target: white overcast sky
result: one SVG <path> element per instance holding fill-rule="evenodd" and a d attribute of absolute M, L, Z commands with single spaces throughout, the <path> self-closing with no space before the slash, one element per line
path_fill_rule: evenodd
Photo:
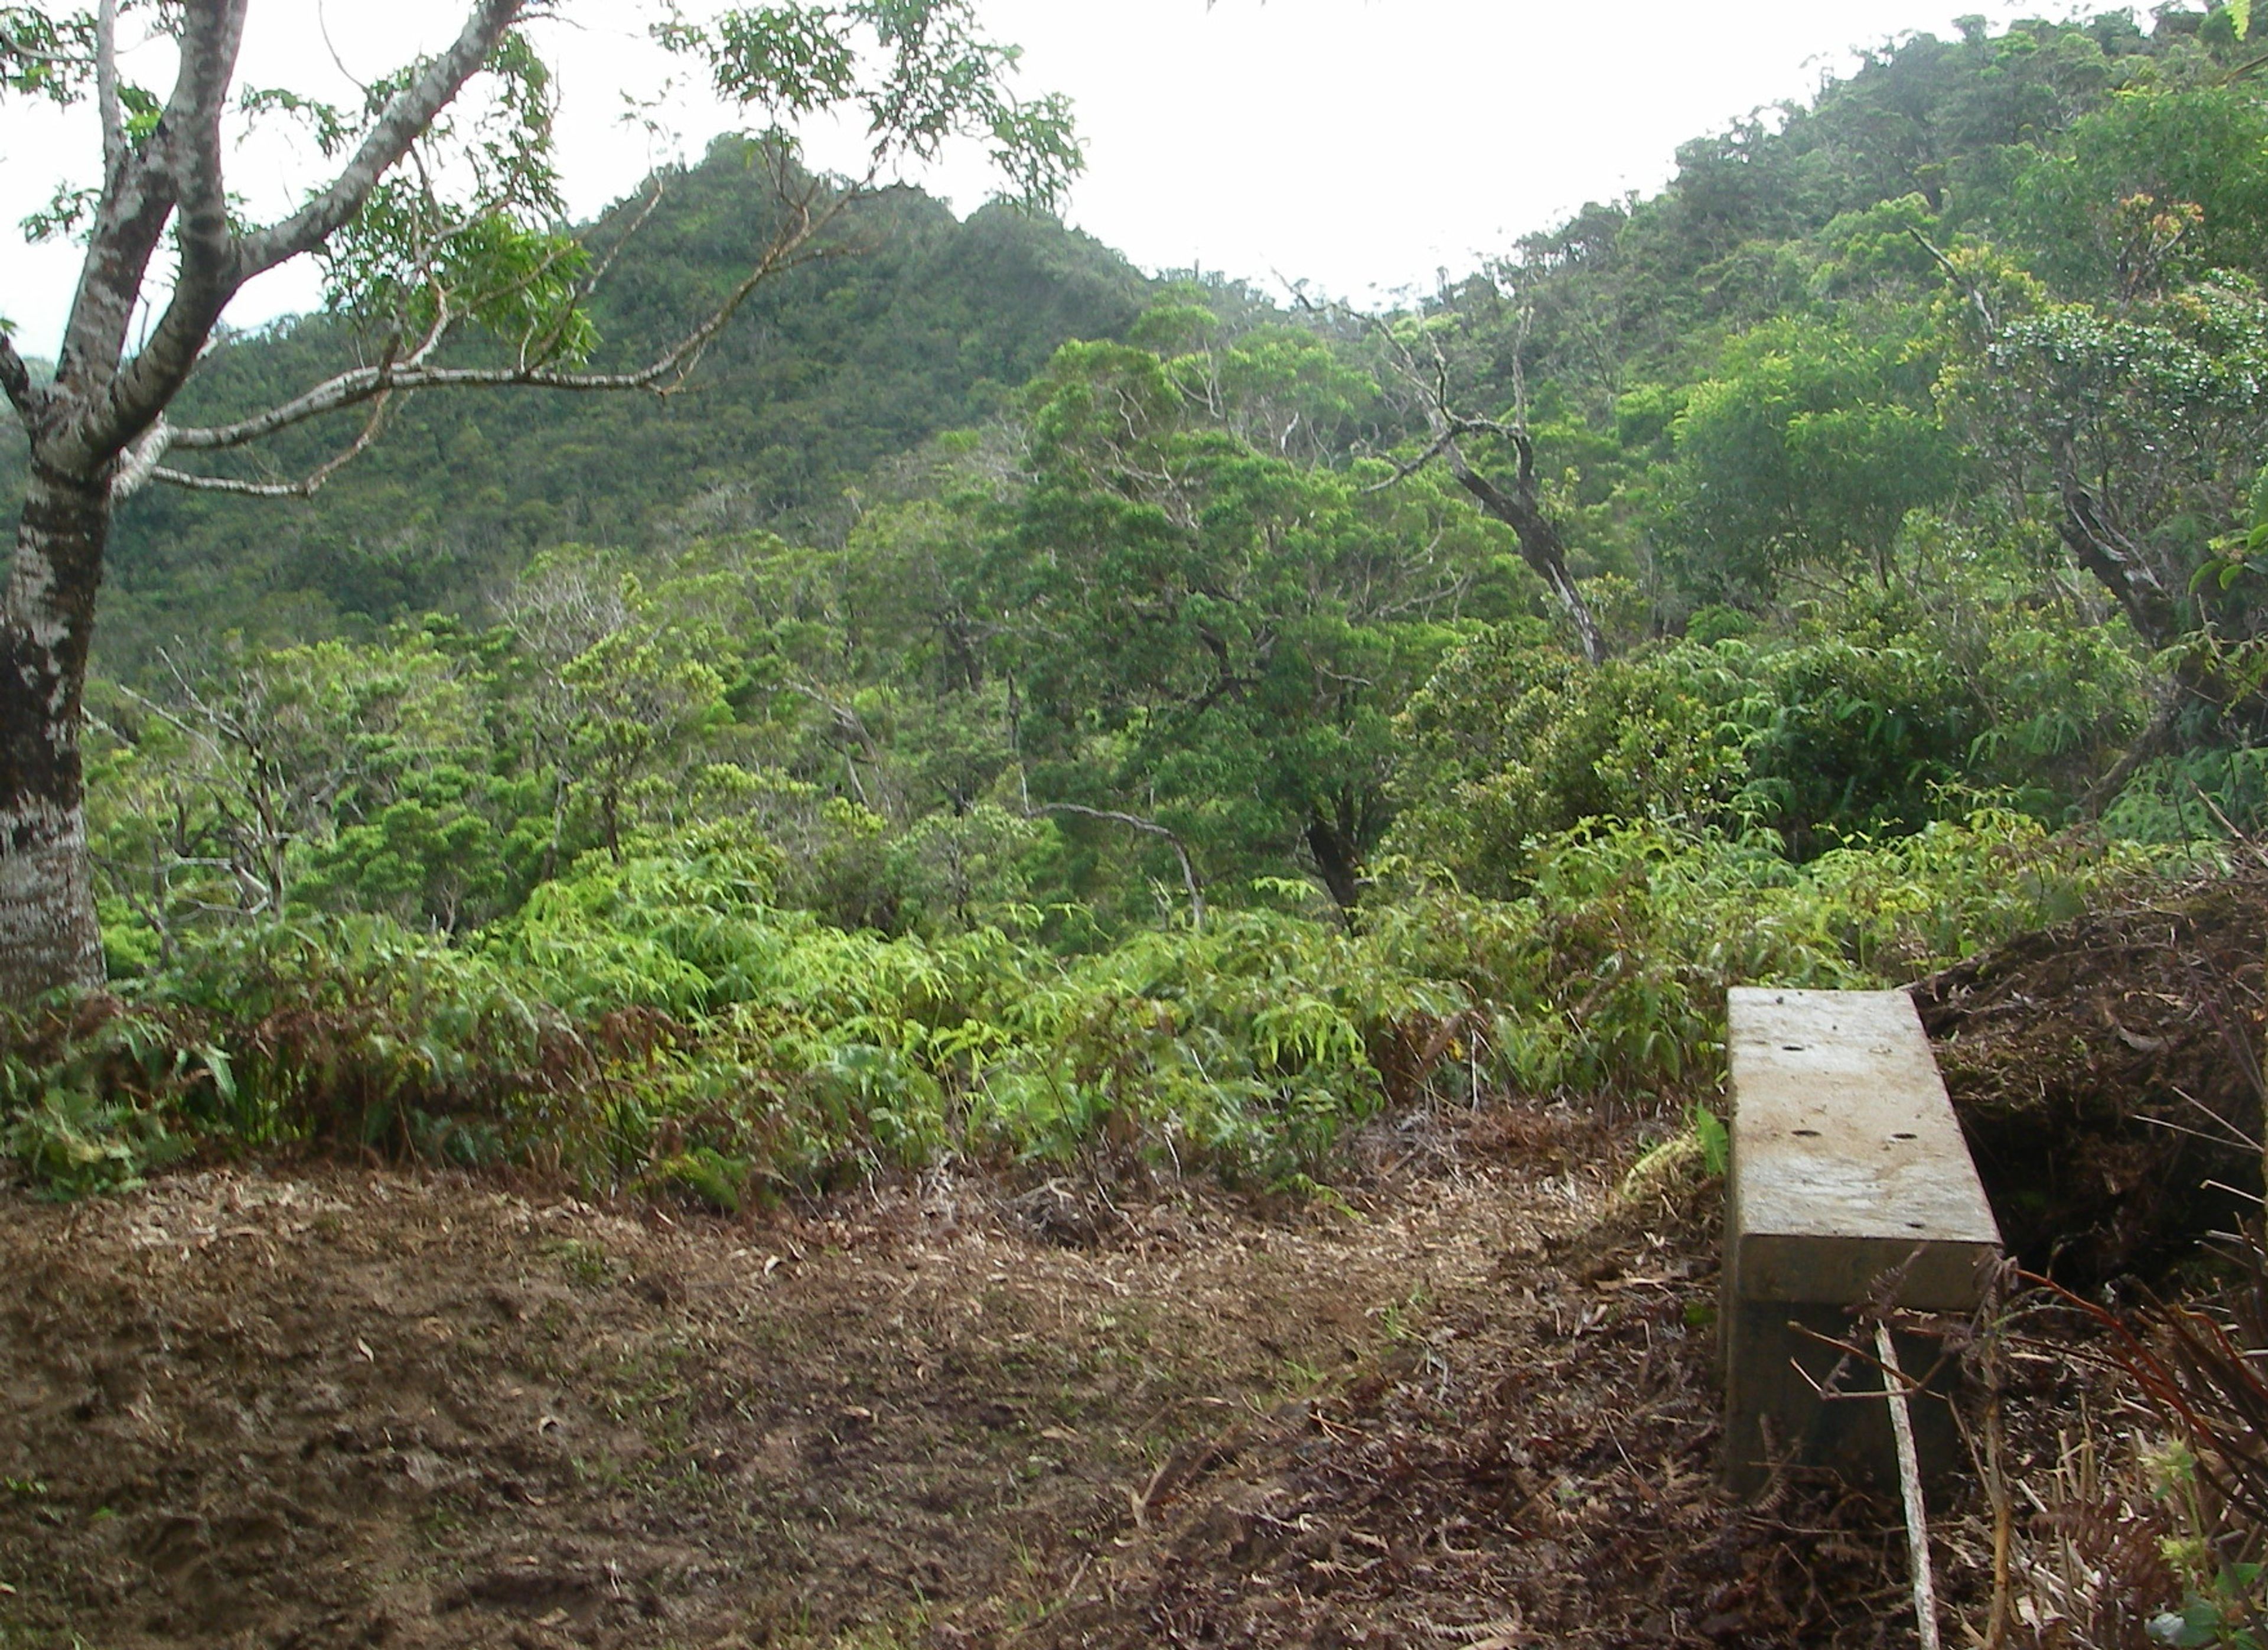
<path fill-rule="evenodd" d="M 1201 266 L 1271 284 L 1277 276 L 1307 278 L 1329 294 L 1373 302 L 1459 270 L 1592 199 L 1657 188 L 1669 176 L 1675 145 L 1760 107 L 1807 97 L 1858 48 L 1921 30 L 1949 34 L 1954 16 L 2064 15 L 2065 5 L 1974 0 L 978 0 L 991 32 L 1026 48 L 1019 88 L 1071 97 L 1090 158 L 1066 217 L 1147 269 Z M 563 166 L 578 217 L 632 189 L 653 162 L 699 151 L 735 117 L 717 105 L 680 95 L 667 106 L 675 149 L 619 122 L 625 85 L 651 93 L 671 67 L 644 39 L 659 5 L 634 0 L 563 0 L 563 20 L 541 27 L 562 67 Z M 340 67 L 366 78 L 453 36 L 462 10 L 450 0 L 254 0 L 240 81 L 346 95 Z M 12 107 L 0 114 L 0 225 L 44 203 L 66 173 L 85 171 L 93 137 L 85 120 Z M 0 308 L 28 352 L 52 354 L 77 267 L 73 247 L 28 247 L 0 233 Z M 230 182 L 256 210 L 273 212 L 294 200 L 313 175 L 313 158 L 272 142 L 239 156 Z M 228 319 L 242 326 L 311 304 L 315 288 L 306 272 L 285 269 L 246 291 Z M 963 163 L 922 180 L 966 211 L 984 198 L 983 168 Z M 163 75 L 162 48 L 144 61 L 149 78 Z"/>

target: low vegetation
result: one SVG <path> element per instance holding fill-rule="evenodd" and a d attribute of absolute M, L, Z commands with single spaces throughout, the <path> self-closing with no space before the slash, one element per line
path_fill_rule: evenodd
<path fill-rule="evenodd" d="M 1415 888 L 1360 927 L 1263 909 L 1212 912 L 1204 925 L 1145 929 L 1089 954 L 1064 956 L 996 925 L 933 936 L 846 931 L 770 901 L 772 861 L 714 841 L 657 839 L 591 855 L 508 919 L 456 943 L 383 915 L 311 915 L 204 932 L 114 996 L 34 1012 L 17 1023 L 4 1067 L 11 1150 L 46 1183 L 68 1193 L 123 1184 L 194 1149 L 226 1153 L 312 1141 L 453 1164 L 536 1164 L 596 1191 L 674 1189 L 726 1209 L 787 1187 L 821 1188 L 946 1160 L 1044 1164 L 1118 1153 L 1245 1184 L 1278 1185 L 1328 1175 L 1334 1147 L 1386 1106 L 1504 1090 L 1706 1096 L 1719 1076 L 1722 987 L 1752 978 L 1830 986 L 1880 986 L 2077 910 L 2159 864 L 2149 852 L 2050 836 L 2021 814 L 1989 810 L 1889 843 L 1842 847 L 1799 867 L 1769 847 L 1662 825 L 1581 828 L 1539 851 L 1532 892 L 1512 901 Z"/>

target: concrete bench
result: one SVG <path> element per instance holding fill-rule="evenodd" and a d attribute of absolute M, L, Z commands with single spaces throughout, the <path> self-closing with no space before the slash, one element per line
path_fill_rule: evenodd
<path fill-rule="evenodd" d="M 1727 1396 L 1726 1476 L 1742 1494 L 1760 1487 L 1780 1459 L 1833 1467 L 1855 1479 L 1895 1483 L 1888 1418 L 1881 1401 L 1821 1402 L 1818 1393 L 1841 1354 L 1807 1331 L 1853 1342 L 1852 1308 L 1873 1300 L 1926 1312 L 1965 1314 L 1976 1308 L 2000 1251 L 1999 1234 L 1911 998 L 1903 991 L 1854 992 L 1734 988 L 1727 1002 L 1732 1142 L 1720 1326 Z M 1949 1411 L 1940 1403 L 1915 1406 L 1925 1470 L 1941 1467 L 1959 1453 Z M 1901 1337 L 1898 1359 L 1911 1375 L 1931 1368 L 1940 1349 L 1916 1337 Z M 1881 1391 L 1873 1365 L 1852 1359 L 1837 1389 L 1853 1394 Z"/>

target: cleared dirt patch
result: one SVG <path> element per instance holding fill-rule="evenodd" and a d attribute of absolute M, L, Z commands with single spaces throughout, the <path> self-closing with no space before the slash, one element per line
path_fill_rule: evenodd
<path fill-rule="evenodd" d="M 158 1646 L 1406 1645 L 1902 1643 L 1896 1514 L 1830 1490 L 1793 1485 L 1765 1514 L 1737 1514 L 1715 1489 L 1713 1195 L 1675 1170 L 1620 1184 L 1644 1132 L 1565 1108 L 1510 1108 L 1406 1122 L 1372 1138 L 1344 1197 L 1286 1208 L 1180 1190 L 1054 1181 L 1010 1193 L 945 1177 L 804 1211 L 728 1221 L 648 1209 L 608 1210 L 448 1177 L 334 1169 L 209 1172 L 77 1207 L 0 1200 L 0 1645 Z"/>
<path fill-rule="evenodd" d="M 13 1197 L 0 1204 L 0 1618 L 11 1642 L 352 1644 L 827 1642 L 848 1631 L 1004 1632 L 1058 1601 L 1063 1580 L 1133 1526 L 1137 1502 L 1167 1500 L 1177 1447 L 1344 1379 L 1425 1319 L 1425 1302 L 1471 1285 L 1546 1214 L 1565 1220 L 1580 1212 L 1518 1173 L 1467 1175 L 1352 1208 L 1280 1212 L 1058 1182 L 1003 1198 L 948 1178 L 845 1202 L 828 1212 L 732 1222 L 514 1194 L 449 1177 L 331 1170 L 193 1174 L 119 1199 L 60 1207 Z"/>

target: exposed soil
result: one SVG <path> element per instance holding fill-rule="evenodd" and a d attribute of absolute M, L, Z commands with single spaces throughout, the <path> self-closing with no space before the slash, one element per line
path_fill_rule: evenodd
<path fill-rule="evenodd" d="M 2019 938 L 1919 983 L 1913 991 L 2007 1241 L 2029 1264 L 2083 1285 L 2132 1271 L 2153 1276 L 2204 1231 L 2228 1225 L 2244 1194 L 2260 1190 L 2261 1050 L 2268 1017 L 2263 961 L 2268 959 L 2268 869 L 2255 864 Z"/>
<path fill-rule="evenodd" d="M 1894 1515 L 1827 1492 L 1767 1517 L 1736 1515 L 1713 1485 L 1712 1201 L 1675 1167 L 1617 1190 L 1639 1133 L 1566 1108 L 1513 1108 L 1406 1121 L 1373 1138 L 1345 1197 L 1285 1209 L 1175 1189 L 1049 1182 L 1013 1195 L 946 1178 L 733 1221 L 652 1208 L 606 1209 L 458 1177 L 327 1168 L 205 1171 L 74 1207 L 0 1197 L 0 1645 L 466 1646 L 1901 1643 Z"/>

